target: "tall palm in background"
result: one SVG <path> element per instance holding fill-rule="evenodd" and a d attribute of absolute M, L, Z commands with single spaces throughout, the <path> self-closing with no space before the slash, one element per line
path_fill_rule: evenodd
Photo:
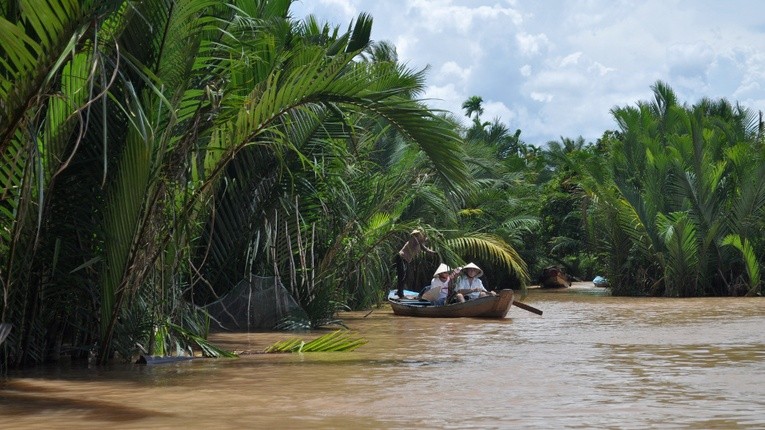
<path fill-rule="evenodd" d="M 520 129 L 511 135 L 508 127 L 495 118 L 491 123 L 482 121 L 482 97 L 472 95 L 462 105 L 466 117 L 473 119 L 472 123 L 462 130 L 466 169 L 472 181 L 472 187 L 461 194 L 450 196 L 450 205 L 454 207 L 454 229 L 462 234 L 463 238 L 456 238 L 452 241 L 459 248 L 462 259 L 479 263 L 490 278 L 489 283 L 498 288 L 525 288 L 529 280 L 529 268 L 526 262 L 534 259 L 526 245 L 528 234 L 537 226 L 537 220 L 529 206 L 534 186 L 531 180 L 533 173 L 529 170 L 518 148 L 525 145 L 520 141 Z"/>
<path fill-rule="evenodd" d="M 756 118 L 746 109 L 731 106 L 727 101 L 704 100 L 691 107 L 679 105 L 673 91 L 660 81 L 654 87 L 654 103 L 641 102 L 637 106 L 613 109 L 613 113 L 620 127 L 619 133 L 610 140 L 607 160 L 593 159 L 584 166 L 590 178 L 583 182 L 599 202 L 600 225 L 608 227 L 601 233 L 612 256 L 609 270 L 615 293 L 685 296 L 755 293 L 762 290 L 755 267 L 762 262 L 761 222 L 765 200 L 765 183 L 762 176 L 763 162 Z"/>
<path fill-rule="evenodd" d="M 599 155 L 596 146 L 592 144 L 586 144 L 583 138 L 574 139 L 566 138 L 548 142 L 547 149 L 543 151 L 546 167 L 542 175 L 545 180 L 540 193 L 540 217 L 542 225 L 539 238 L 545 242 L 546 251 L 545 266 L 555 265 L 564 267 L 567 273 L 586 279 L 592 279 L 599 270 L 596 255 L 596 240 L 594 234 L 595 228 L 589 221 L 588 213 L 593 202 L 580 183 L 585 179 L 579 172 L 581 166 L 590 164 L 591 160 Z"/>

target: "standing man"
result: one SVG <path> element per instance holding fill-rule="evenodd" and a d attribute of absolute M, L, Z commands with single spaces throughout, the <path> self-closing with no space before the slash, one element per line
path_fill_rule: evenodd
<path fill-rule="evenodd" d="M 395 257 L 397 277 L 397 294 L 400 300 L 404 298 L 404 289 L 408 272 L 408 266 L 416 255 L 422 251 L 433 254 L 437 253 L 430 249 L 425 245 L 428 239 L 420 230 L 416 229 L 411 232 L 410 237 Z"/>

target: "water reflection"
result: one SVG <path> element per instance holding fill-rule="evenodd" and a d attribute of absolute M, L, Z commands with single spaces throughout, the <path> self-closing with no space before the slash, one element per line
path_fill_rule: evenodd
<path fill-rule="evenodd" d="M 347 324 L 370 343 L 351 353 L 256 355 L 285 334 L 216 334 L 216 342 L 245 354 L 236 360 L 198 360 L 154 366 L 129 365 L 87 369 L 72 367 L 43 368 L 19 372 L 0 383 L 0 427 L 27 428 L 78 427 L 145 428 L 209 427 L 224 428 L 483 428 L 765 428 L 765 302 L 761 299 L 684 299 L 616 298 L 603 295 L 600 289 L 570 290 L 532 291 L 524 301 L 545 311 L 543 318 L 515 307 L 507 320 L 436 320 L 395 317 L 386 309 L 342 315 Z"/>

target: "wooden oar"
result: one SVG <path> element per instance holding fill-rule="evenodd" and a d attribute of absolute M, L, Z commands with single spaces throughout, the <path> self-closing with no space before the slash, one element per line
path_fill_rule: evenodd
<path fill-rule="evenodd" d="M 534 313 L 539 315 L 543 315 L 543 311 L 526 304 L 518 301 L 513 301 L 512 305 Z"/>

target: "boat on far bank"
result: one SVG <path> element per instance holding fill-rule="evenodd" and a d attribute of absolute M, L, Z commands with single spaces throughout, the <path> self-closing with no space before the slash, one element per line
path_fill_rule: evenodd
<path fill-rule="evenodd" d="M 553 266 L 544 269 L 539 279 L 539 284 L 541 288 L 566 288 L 572 286 L 571 278 L 560 268 Z"/>
<path fill-rule="evenodd" d="M 457 303 L 441 306 L 435 306 L 429 301 L 413 299 L 393 300 L 389 300 L 391 306 L 395 315 L 403 316 L 422 317 L 445 318 L 471 317 L 482 318 L 504 318 L 513 304 L 513 290 L 509 289 L 505 289 L 497 292 L 497 296 L 486 296 L 468 300 L 463 303 Z"/>

